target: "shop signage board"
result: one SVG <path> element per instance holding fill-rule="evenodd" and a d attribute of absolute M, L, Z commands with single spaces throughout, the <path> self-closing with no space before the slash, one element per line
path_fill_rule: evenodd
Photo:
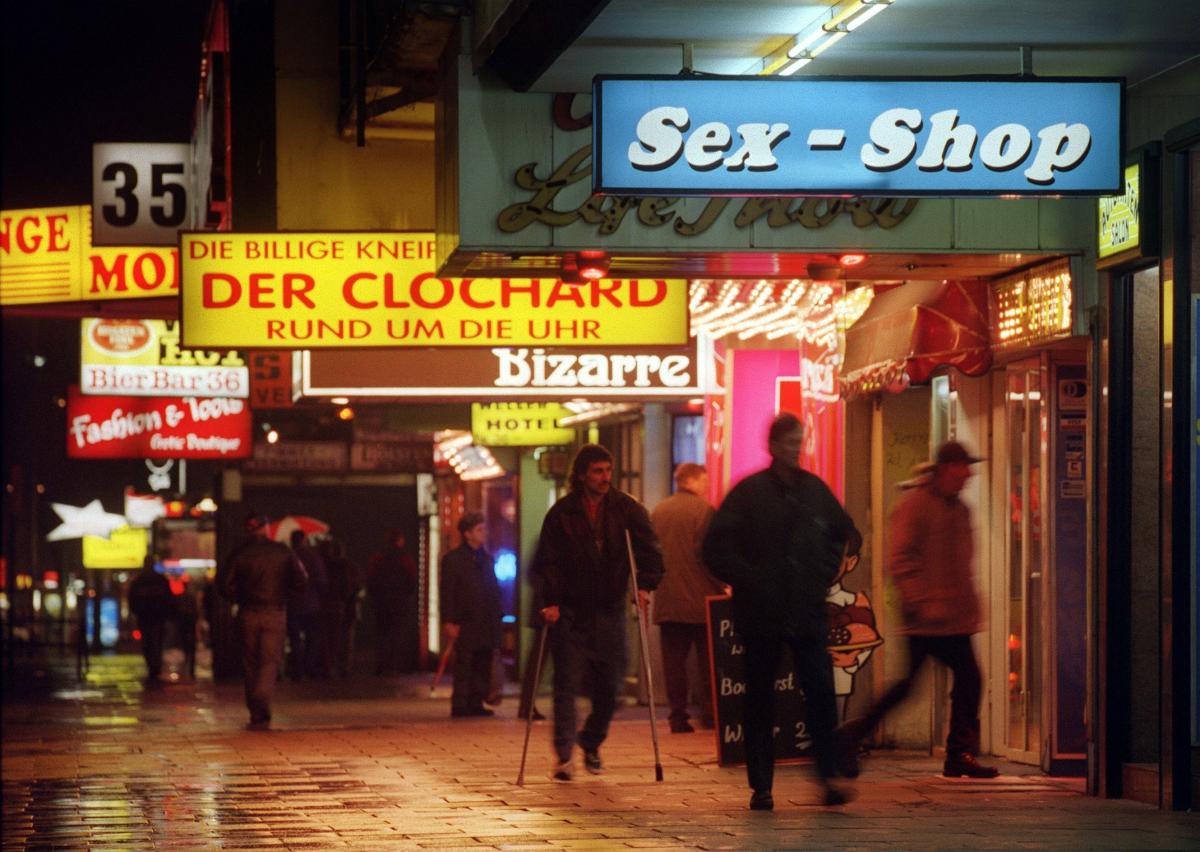
<path fill-rule="evenodd" d="M 731 195 L 821 195 L 864 194 L 883 196 L 1105 195 L 1121 192 L 1123 80 L 1077 78 L 998 79 L 616 76 L 598 76 L 593 83 L 593 190 L 604 194 Z"/>
<path fill-rule="evenodd" d="M 357 440 L 351 443 L 349 450 L 349 470 L 357 472 L 386 472 L 431 473 L 434 469 L 434 448 L 431 440 Z"/>
<path fill-rule="evenodd" d="M 686 281 L 607 279 L 571 284 L 554 279 L 437 278 L 433 233 L 221 233 L 188 233 L 181 236 L 182 268 L 181 310 L 184 340 L 188 346 L 293 349 L 380 347 L 669 345 L 686 343 L 688 332 Z"/>
<path fill-rule="evenodd" d="M 1074 317 L 1071 266 L 1069 260 L 1064 259 L 1037 266 L 1023 272 L 1001 278 L 992 283 L 990 293 L 990 315 L 992 346 L 993 350 L 1010 350 L 1039 345 L 1070 334 Z"/>
<path fill-rule="evenodd" d="M 83 394 L 165 397 L 199 396 L 245 398 L 249 392 L 249 374 L 244 357 L 236 351 L 206 351 L 183 349 L 180 344 L 178 322 L 164 320 L 84 318 L 81 322 L 81 370 L 80 389 Z"/>
<path fill-rule="evenodd" d="M 346 443 L 338 441 L 291 441 L 282 439 L 276 443 L 258 442 L 254 444 L 252 456 L 243 463 L 243 470 L 249 472 L 316 473 L 340 473 L 346 471 L 348 455 Z"/>
<path fill-rule="evenodd" d="M 93 244 L 98 245 L 176 245 L 180 228 L 189 227 L 194 193 L 191 144 L 149 143 L 98 143 L 93 146 L 93 182 L 92 213 L 94 225 Z"/>
<path fill-rule="evenodd" d="M 572 415 L 572 411 L 559 403 L 535 402 L 491 402 L 487 403 L 473 403 L 471 407 L 471 431 L 476 443 L 488 446 L 523 446 L 564 445 L 573 443 L 575 439 L 575 429 L 558 426 L 559 419 Z"/>
<path fill-rule="evenodd" d="M 112 531 L 110 538 L 86 535 L 82 537 L 82 563 L 86 569 L 137 569 L 141 568 L 149 547 L 149 529 L 142 527 L 134 527 L 126 525 Z"/>
<path fill-rule="evenodd" d="M 248 403 L 239 399 L 217 398 L 166 398 L 127 396 L 84 396 L 76 386 L 71 386 L 67 398 L 67 457 L 81 459 L 145 458 L 150 459 L 234 459 L 249 456 L 251 447 L 252 417 Z"/>
<path fill-rule="evenodd" d="M 151 247 L 103 248 L 92 244 L 91 208 L 83 206 L 59 207 L 0 211 L 0 306 L 87 301 L 101 301 L 176 296 L 178 291 L 178 254 L 176 249 Z"/>
<path fill-rule="evenodd" d="M 1140 163 L 1126 166 L 1124 173 L 1124 190 L 1122 194 L 1102 197 L 1098 200 L 1098 258 L 1104 259 L 1138 247 L 1140 239 Z"/>
<path fill-rule="evenodd" d="M 733 629 L 732 597 L 710 596 L 706 598 L 709 651 L 714 681 L 715 723 L 719 764 L 724 766 L 745 763 L 744 691 L 745 681 L 743 656 L 744 648 Z M 789 654 L 783 654 L 776 680 L 774 752 L 776 761 L 787 761 L 809 756 L 811 752 L 811 740 L 805 719 L 804 695 L 799 687 Z"/>
<path fill-rule="evenodd" d="M 290 408 L 294 406 L 293 391 L 293 358 L 291 352 L 258 350 L 248 353 L 250 385 L 249 399 L 252 408 L 259 409 Z"/>
<path fill-rule="evenodd" d="M 366 396 L 423 399 L 520 399 L 538 397 L 555 399 L 631 397 L 638 398 L 689 398 L 703 395 L 710 385 L 708 360 L 702 356 L 700 342 L 694 339 L 690 346 L 580 349 L 529 347 L 445 350 L 416 349 L 405 352 L 402 358 L 385 351 L 305 351 L 300 354 L 300 385 L 302 396 Z"/>

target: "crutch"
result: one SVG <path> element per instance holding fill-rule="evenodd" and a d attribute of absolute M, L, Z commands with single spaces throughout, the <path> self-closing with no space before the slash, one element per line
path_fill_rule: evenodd
<path fill-rule="evenodd" d="M 655 777 L 657 782 L 663 781 L 663 771 L 660 755 L 655 716 L 655 701 L 649 653 L 648 633 L 638 596 L 636 561 L 629 532 L 627 528 L 625 534 L 630 565 L 632 586 L 639 630 L 643 667 L 645 672 L 649 703 L 650 721 L 655 760 Z"/>
<path fill-rule="evenodd" d="M 450 638 L 445 650 L 442 655 L 430 687 L 430 697 L 432 698 L 441 679 L 445 671 L 454 649 L 457 638 L 457 635 Z"/>
<path fill-rule="evenodd" d="M 523 786 L 528 747 L 534 719 L 533 704 L 540 681 L 546 643 L 550 622 L 544 622 L 540 635 L 533 682 L 533 693 L 530 697 L 524 741 L 518 777 L 516 782 L 517 786 Z"/>

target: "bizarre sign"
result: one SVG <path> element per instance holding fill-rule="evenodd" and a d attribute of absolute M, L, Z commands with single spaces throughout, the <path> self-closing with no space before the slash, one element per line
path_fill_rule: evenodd
<path fill-rule="evenodd" d="M 442 279 L 435 276 L 434 235 L 413 233 L 204 233 L 182 235 L 182 315 L 184 342 L 190 347 L 333 348 L 557 345 L 562 346 L 663 345 L 684 343 L 687 338 L 687 289 L 684 281 L 604 279 L 574 284 L 552 279 Z"/>
<path fill-rule="evenodd" d="M 544 347 L 504 347 L 447 351 L 413 349 L 400 358 L 379 349 L 301 352 L 301 393 L 306 396 L 363 396 L 437 399 L 456 398 L 478 399 L 635 397 L 642 398 L 702 396 L 710 383 L 706 360 L 700 356 L 698 343 L 691 347 L 659 347 L 575 349 Z M 446 369 L 452 358 L 453 369 Z"/>
<path fill-rule="evenodd" d="M 831 195 L 857 193 L 885 196 L 940 195 L 1029 195 L 1110 194 L 1120 190 L 1122 146 L 1122 82 L 1115 79 L 1002 80 L 737 78 L 600 76 L 593 83 L 594 151 L 593 187 L 596 193 L 694 195 Z"/>
<path fill-rule="evenodd" d="M 73 385 L 68 392 L 67 419 L 67 456 L 71 458 L 227 459 L 248 457 L 251 450 L 252 418 L 248 404 L 241 399 L 187 397 L 179 399 L 129 396 L 84 396 Z"/>
<path fill-rule="evenodd" d="M 87 206 L 64 207 L 0 211 L 0 306 L 85 301 L 98 301 L 175 296 L 178 291 L 178 254 L 175 248 L 132 247 L 128 248 L 101 248 L 93 245 L 91 239 L 91 210 Z"/>
<path fill-rule="evenodd" d="M 81 373 L 80 388 L 83 394 L 177 397 L 195 396 L 244 398 L 248 396 L 249 378 L 245 359 L 237 351 L 197 351 L 180 348 L 178 322 L 158 320 L 85 318 L 81 322 Z"/>

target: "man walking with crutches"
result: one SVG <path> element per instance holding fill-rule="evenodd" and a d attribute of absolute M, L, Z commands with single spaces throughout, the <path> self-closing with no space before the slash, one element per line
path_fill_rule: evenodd
<path fill-rule="evenodd" d="M 604 771 L 599 749 L 607 736 L 627 663 L 626 623 L 631 568 L 635 568 L 638 602 L 641 614 L 663 575 L 661 548 L 645 508 L 633 497 L 612 487 L 613 457 L 606 448 L 591 443 L 580 448 L 571 465 L 570 492 L 553 505 L 545 518 L 532 568 L 541 592 L 540 610 L 549 628 L 549 643 L 554 665 L 554 727 L 553 744 L 557 761 L 551 777 L 565 782 L 573 778 L 573 752 L 576 742 L 583 750 L 585 768 L 594 775 Z M 577 730 L 575 700 L 587 671 L 592 709 L 581 730 Z M 636 565 L 629 563 L 631 551 Z"/>

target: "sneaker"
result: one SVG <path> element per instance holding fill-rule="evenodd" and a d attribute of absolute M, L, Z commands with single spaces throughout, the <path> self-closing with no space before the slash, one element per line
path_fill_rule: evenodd
<path fill-rule="evenodd" d="M 597 775 L 603 773 L 603 765 L 597 748 L 590 750 L 584 749 L 584 762 L 587 770 L 590 774 Z"/>
<path fill-rule="evenodd" d="M 946 757 L 943 770 L 943 776 L 951 778 L 961 777 L 980 778 L 985 779 L 998 777 L 999 772 L 997 768 L 980 764 L 975 756 L 968 752 Z"/>
<path fill-rule="evenodd" d="M 573 768 L 572 761 L 569 759 L 555 765 L 551 773 L 551 779 L 558 781 L 571 781 L 573 777 Z"/>
<path fill-rule="evenodd" d="M 774 804 L 771 790 L 755 790 L 752 795 L 749 804 L 750 810 L 761 810 L 772 811 Z"/>

